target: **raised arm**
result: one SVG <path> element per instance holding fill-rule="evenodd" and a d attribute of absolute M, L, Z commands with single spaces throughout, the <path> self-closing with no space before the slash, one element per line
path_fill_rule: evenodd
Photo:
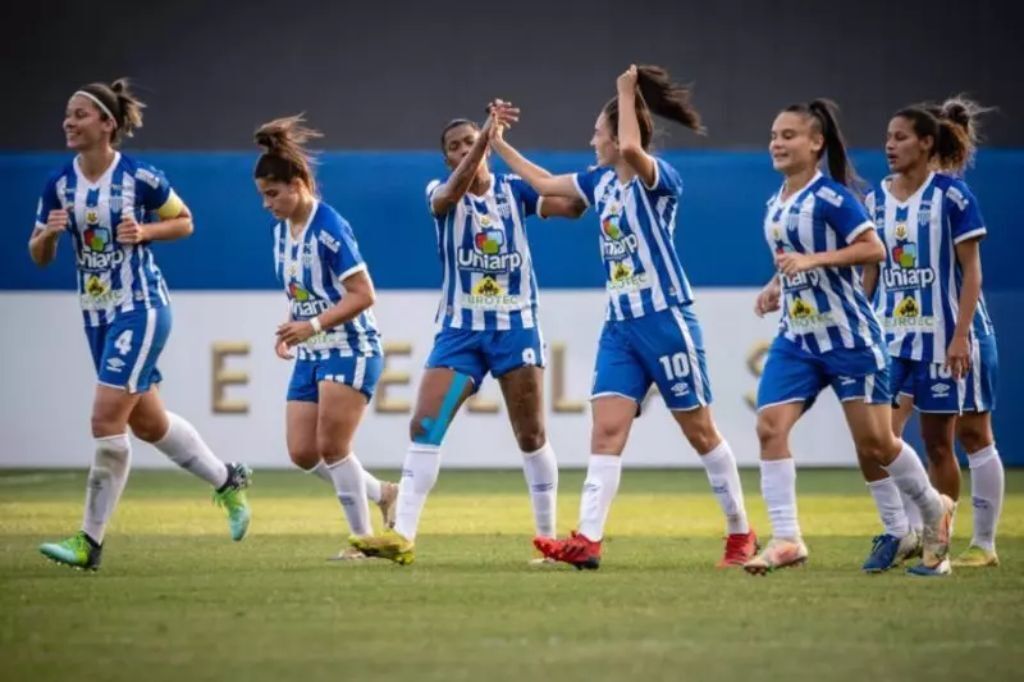
<path fill-rule="evenodd" d="M 618 97 L 619 116 L 617 134 L 620 154 L 638 175 L 646 187 L 653 187 L 657 179 L 657 167 L 655 159 L 644 150 L 641 139 L 641 134 L 636 110 L 637 84 L 638 75 L 636 65 L 631 65 L 616 81 Z"/>
<path fill-rule="evenodd" d="M 585 202 L 580 197 L 564 197 L 547 195 L 541 197 L 538 207 L 537 215 L 542 218 L 557 217 L 563 217 L 573 219 L 579 218 L 585 212 L 587 207 Z"/>
<path fill-rule="evenodd" d="M 580 195 L 573 178 L 573 174 L 555 175 L 528 160 L 503 138 L 506 123 L 496 128 L 490 140 L 491 146 L 505 162 L 515 174 L 520 176 L 541 195 L 547 197 L 566 197 L 578 200 Z M 512 105 L 497 99 L 491 106 L 491 110 L 505 121 L 502 111 L 510 109 Z M 544 215 L 555 215 L 546 211 Z M 511 109 L 517 113 L 518 109 Z"/>
<path fill-rule="evenodd" d="M 489 115 L 482 129 L 471 147 L 469 152 L 459 163 L 447 181 L 441 184 L 433 193 L 431 199 L 431 210 L 436 215 L 443 215 L 459 202 L 468 190 L 485 155 L 494 125 L 494 115 Z"/>

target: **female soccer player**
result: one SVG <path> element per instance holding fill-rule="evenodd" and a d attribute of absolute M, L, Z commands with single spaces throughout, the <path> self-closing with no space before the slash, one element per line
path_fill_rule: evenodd
<path fill-rule="evenodd" d="M 933 490 L 916 452 L 892 434 L 886 355 L 880 325 L 869 304 L 855 266 L 879 263 L 886 255 L 868 215 L 848 187 L 855 178 L 836 117 L 836 106 L 826 99 L 790 106 L 777 115 L 772 127 L 770 149 L 774 168 L 785 177 L 783 185 L 769 201 L 763 231 L 779 272 L 759 296 L 754 310 L 760 315 L 783 307 L 779 333 L 772 345 L 758 389 L 758 435 L 761 445 L 762 491 L 773 527 L 773 538 L 764 551 L 744 566 L 753 575 L 804 563 L 808 555 L 797 520 L 795 492 L 796 467 L 788 446 L 789 432 L 822 390 L 831 385 L 842 405 L 859 457 L 885 467 L 896 485 L 920 507 L 927 523 L 923 571 L 948 572 L 948 529 L 953 501 Z M 827 157 L 829 178 L 818 169 L 823 157 Z"/>
<path fill-rule="evenodd" d="M 217 458 L 187 420 L 165 409 L 157 388 L 162 376 L 155 365 L 171 331 L 171 310 L 166 286 L 149 245 L 154 241 L 173 241 L 193 233 L 192 215 L 159 170 L 118 152 L 119 143 L 142 125 L 142 104 L 130 91 L 126 79 L 109 84 L 93 83 L 80 88 L 69 99 L 63 124 L 67 146 L 78 154 L 48 180 L 38 206 L 36 225 L 29 242 L 30 256 L 41 267 L 54 260 L 59 239 L 66 231 L 72 236 L 77 262 L 77 281 L 87 337 L 98 379 L 92 410 L 92 434 L 96 442 L 94 458 L 88 477 L 82 532 L 62 542 L 41 544 L 40 551 L 52 560 L 81 569 L 99 569 L 105 529 L 124 488 L 130 468 L 131 446 L 127 431 L 158 448 L 174 462 L 215 487 L 214 501 L 226 508 L 233 540 L 244 538 L 251 516 L 244 492 L 252 472 L 245 464 L 226 464 Z"/>
<path fill-rule="evenodd" d="M 286 422 L 288 451 L 294 464 L 331 480 L 354 538 L 373 535 L 367 499 L 379 502 L 387 524 L 396 485 L 382 482 L 365 472 L 352 449 L 353 438 L 381 373 L 383 364 L 382 349 L 371 306 L 375 300 L 374 287 L 349 223 L 332 207 L 320 199 L 306 141 L 321 134 L 304 126 L 300 115 L 271 121 L 257 129 L 254 141 L 264 149 L 254 169 L 254 178 L 265 208 L 279 221 L 274 230 L 275 271 L 289 301 L 289 319 L 277 329 L 276 353 L 285 360 L 297 356 L 287 394 Z M 359 552 L 346 550 L 337 555 L 339 559 L 363 558 Z"/>
<path fill-rule="evenodd" d="M 597 118 L 591 143 L 597 155 L 597 167 L 582 173 L 554 176 L 523 157 L 497 134 L 491 144 L 510 166 L 541 194 L 582 198 L 599 216 L 599 243 L 607 275 L 608 315 L 599 341 L 592 398 L 593 420 L 590 457 L 582 494 L 579 528 L 566 539 L 535 538 L 535 545 L 545 556 L 582 568 L 598 569 L 605 523 L 621 477 L 621 455 L 634 419 L 651 384 L 655 383 L 688 441 L 699 452 L 713 490 L 727 518 L 728 538 L 720 566 L 744 564 L 756 550 L 756 538 L 748 523 L 735 459 L 729 446 L 717 430 L 710 411 L 711 392 L 706 370 L 700 325 L 690 307 L 693 297 L 672 239 L 683 182 L 673 167 L 650 153 L 653 130 L 652 111 L 696 131 L 702 131 L 698 112 L 689 104 L 689 91 L 673 83 L 665 70 L 655 66 L 631 66 L 617 78 L 617 96 L 606 104 Z"/>
<path fill-rule="evenodd" d="M 394 533 L 354 543 L 363 552 L 407 564 L 414 560 L 414 542 L 424 503 L 439 474 L 441 445 L 446 431 L 462 403 L 477 390 L 488 372 L 499 381 L 514 434 L 523 456 L 523 468 L 533 508 L 537 536 L 554 537 L 558 475 L 554 451 L 546 436 L 543 409 L 544 344 L 538 320 L 538 289 L 525 228 L 526 217 L 578 216 L 584 208 L 577 199 L 540 196 L 517 176 L 491 172 L 487 162 L 489 140 L 503 126 L 514 122 L 517 111 L 504 108 L 489 115 L 482 129 L 468 119 L 454 119 L 441 131 L 441 149 L 451 174 L 444 180 L 432 180 L 426 187 L 427 208 L 434 220 L 443 274 L 442 294 L 436 317 L 438 332 L 420 385 L 399 492 Z"/>
<path fill-rule="evenodd" d="M 993 399 L 997 358 L 991 324 L 980 304 L 981 274 L 979 243 L 987 231 L 976 199 L 959 177 L 973 155 L 976 142 L 974 119 L 983 109 L 968 100 L 952 99 L 940 106 L 916 105 L 897 112 L 888 126 L 886 153 L 893 174 L 881 182 L 866 199 L 888 251 L 884 262 L 865 271 L 869 291 L 878 282 L 878 308 L 883 314 L 892 362 L 892 390 L 906 398 L 907 408 L 894 415 L 893 432 L 901 434 L 912 404 L 921 415 L 921 427 L 935 487 L 955 500 L 959 497 L 960 475 L 954 452 L 954 432 L 959 432 L 971 459 L 972 495 L 976 502 L 975 534 L 970 547 L 953 565 L 978 566 L 997 565 L 993 538 L 1003 495 L 1003 471 L 992 437 L 990 414 Z M 877 492 L 875 499 L 885 527 L 865 565 L 865 570 L 884 570 L 902 559 L 902 553 L 893 550 L 901 538 L 914 537 L 913 527 L 920 523 L 912 505 L 901 504 L 883 473 L 863 462 L 862 467 Z"/>

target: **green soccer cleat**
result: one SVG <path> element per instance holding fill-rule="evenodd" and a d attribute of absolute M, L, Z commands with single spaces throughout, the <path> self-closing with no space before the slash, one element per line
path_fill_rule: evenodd
<path fill-rule="evenodd" d="M 101 562 L 102 546 L 93 544 L 84 531 L 80 531 L 79 533 L 63 541 L 54 543 L 45 543 L 39 546 L 39 550 L 43 555 L 54 562 L 72 567 L 81 570 L 89 570 L 94 571 L 98 570 Z"/>
<path fill-rule="evenodd" d="M 976 545 L 971 545 L 951 562 L 953 567 L 999 567 L 999 560 L 995 551 L 990 551 Z"/>
<path fill-rule="evenodd" d="M 350 536 L 349 541 L 350 545 L 367 556 L 388 559 L 400 565 L 409 565 L 415 561 L 414 542 L 389 529 L 381 535 L 375 536 Z"/>
<path fill-rule="evenodd" d="M 251 519 L 251 512 L 246 496 L 245 490 L 251 483 L 252 469 L 245 464 L 228 463 L 228 479 L 224 486 L 213 494 L 213 499 L 216 504 L 226 509 L 231 536 L 234 541 L 241 541 L 246 535 Z"/>

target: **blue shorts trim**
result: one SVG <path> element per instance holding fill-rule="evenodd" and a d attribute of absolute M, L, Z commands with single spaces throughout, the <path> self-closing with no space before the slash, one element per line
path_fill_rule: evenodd
<path fill-rule="evenodd" d="M 891 390 L 896 400 L 900 394 L 912 397 L 914 408 L 923 413 L 950 414 L 960 414 L 963 408 L 966 384 L 964 380 L 954 380 L 944 364 L 897 357 L 892 357 L 890 361 Z"/>
<path fill-rule="evenodd" d="M 712 404 L 712 395 L 699 322 L 689 306 L 671 308 L 634 319 L 606 321 L 599 341 L 591 399 L 609 395 L 617 395 L 642 403 L 652 383 L 657 386 L 669 410 L 690 410 Z"/>
<path fill-rule="evenodd" d="M 333 350 L 327 358 L 296 360 L 287 392 L 287 401 L 319 402 L 319 383 L 328 381 L 349 386 L 364 394 L 368 402 L 372 399 L 378 381 L 383 369 L 384 360 L 381 355 L 363 356 L 342 356 Z"/>
<path fill-rule="evenodd" d="M 999 365 L 996 338 L 994 334 L 979 336 L 975 345 L 975 355 L 972 359 L 972 368 L 966 379 L 966 388 L 963 408 L 963 412 L 980 413 L 994 411 L 996 407 L 998 367 Z"/>
<path fill-rule="evenodd" d="M 426 369 L 445 368 L 470 377 L 474 384 L 474 391 L 478 390 L 487 372 L 496 379 L 523 366 L 546 367 L 545 348 L 542 334 L 539 327 L 507 330 L 469 330 L 446 327 L 436 334 L 433 347 L 426 363 Z"/>
<path fill-rule="evenodd" d="M 161 382 L 162 376 L 156 364 L 169 336 L 172 324 L 172 314 L 169 306 L 161 306 L 148 309 L 139 309 L 124 313 L 118 313 L 110 323 L 86 328 L 86 334 L 99 384 L 125 390 L 130 393 L 144 393 L 153 385 Z"/>
<path fill-rule="evenodd" d="M 822 390 L 831 385 L 840 401 L 858 400 L 871 404 L 885 404 L 891 401 L 888 369 L 878 367 L 878 356 L 873 349 L 836 349 L 820 355 L 811 354 L 783 336 L 778 336 L 771 345 L 758 388 L 757 401 L 758 411 L 782 403 L 803 402 L 806 410 L 812 405 Z"/>

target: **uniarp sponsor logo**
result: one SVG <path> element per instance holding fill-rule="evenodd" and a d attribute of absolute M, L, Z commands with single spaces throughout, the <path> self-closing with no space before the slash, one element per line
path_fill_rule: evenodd
<path fill-rule="evenodd" d="M 111 233 L 108 228 L 97 226 L 91 226 L 82 233 L 82 248 L 76 257 L 79 269 L 86 271 L 99 271 L 108 270 L 121 264 L 124 260 L 124 250 L 116 249 L 111 237 Z"/>
<path fill-rule="evenodd" d="M 937 277 L 932 268 L 917 268 L 918 256 L 917 244 L 909 240 L 906 225 L 897 225 L 895 231 L 896 243 L 890 250 L 892 267 L 884 268 L 883 277 L 883 285 L 890 290 L 898 290 L 926 288 L 932 285 Z"/>
<path fill-rule="evenodd" d="M 473 248 L 460 247 L 457 254 L 459 267 L 464 270 L 476 272 L 491 273 L 507 273 L 522 267 L 523 263 L 523 257 L 519 252 L 501 253 L 506 242 L 504 232 L 498 229 L 484 229 L 474 235 Z"/>
<path fill-rule="evenodd" d="M 314 299 L 311 294 L 296 282 L 290 282 L 288 290 L 289 296 L 291 300 L 291 306 L 292 316 L 297 319 L 312 317 L 320 314 L 331 307 L 330 301 Z"/>

